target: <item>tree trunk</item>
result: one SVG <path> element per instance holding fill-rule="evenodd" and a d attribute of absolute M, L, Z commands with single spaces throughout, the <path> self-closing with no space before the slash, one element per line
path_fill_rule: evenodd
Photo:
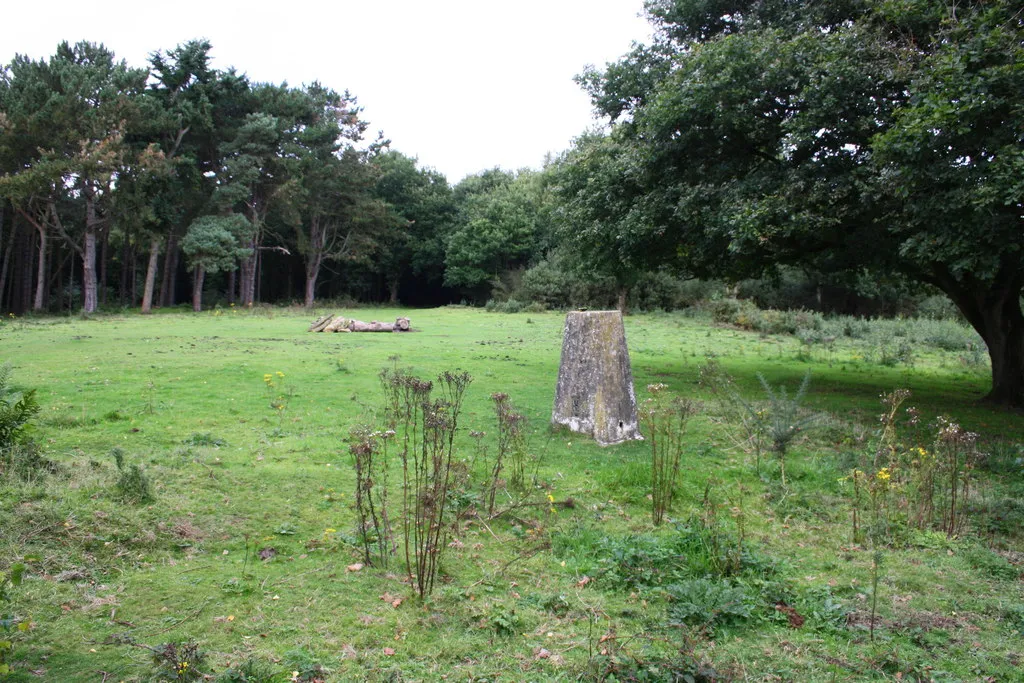
<path fill-rule="evenodd" d="M 202 309 L 202 294 L 205 276 L 205 271 L 202 265 L 197 265 L 195 268 L 192 303 L 194 312 L 200 312 Z"/>
<path fill-rule="evenodd" d="M 82 252 L 83 270 L 83 313 L 92 313 L 96 311 L 98 303 L 97 294 L 96 254 L 98 225 L 98 220 L 96 209 L 95 198 L 86 195 L 86 221 Z"/>
<path fill-rule="evenodd" d="M 306 275 L 304 304 L 306 308 L 312 308 L 314 303 L 316 284 L 322 259 L 320 255 L 315 255 L 310 257 L 306 267 Z"/>
<path fill-rule="evenodd" d="M 228 275 L 227 298 L 229 305 L 232 305 L 236 303 L 237 278 L 237 267 L 231 270 Z"/>
<path fill-rule="evenodd" d="M 18 245 L 17 240 L 18 231 L 17 220 L 13 218 L 10 234 L 7 241 L 7 246 L 4 254 L 2 266 L 0 264 L 0 292 L 4 291 L 4 283 L 8 281 L 8 272 L 10 272 L 10 281 L 7 290 L 8 311 L 13 312 L 15 308 L 16 274 L 17 264 L 12 272 L 10 265 L 15 259 L 15 252 Z M 0 297 L 0 307 L 3 303 L 3 299 Z"/>
<path fill-rule="evenodd" d="M 992 376 L 992 389 L 985 399 L 995 404 L 1024 407 L 1024 321 L 1018 300 L 1012 302 L 1007 301 L 991 310 L 986 317 L 989 330 L 983 337 L 988 345 L 991 362 Z"/>
<path fill-rule="evenodd" d="M 159 250 L 161 241 L 159 237 L 152 236 L 150 246 L 150 252 L 147 267 L 146 277 L 141 309 L 141 313 L 148 314 L 152 312 L 152 303 L 155 285 L 156 272 L 158 267 L 159 259 Z"/>
<path fill-rule="evenodd" d="M 398 276 L 388 280 L 389 298 L 390 305 L 396 305 L 400 302 L 398 298 L 400 283 L 400 279 Z"/>
<path fill-rule="evenodd" d="M 118 293 L 119 291 L 118 300 L 120 307 L 128 306 L 128 302 L 126 298 L 128 290 L 128 240 L 123 240 L 121 249 L 120 260 L 120 271 Z"/>
<path fill-rule="evenodd" d="M 95 232 L 87 229 L 84 236 L 83 263 L 83 312 L 92 313 L 96 311 L 97 307 L 96 248 L 97 236 Z"/>
<path fill-rule="evenodd" d="M 628 315 L 627 304 L 629 288 L 624 286 L 619 288 L 617 294 L 617 307 L 622 316 Z"/>
<path fill-rule="evenodd" d="M 256 261 L 257 253 L 254 245 L 250 245 L 253 249 L 251 254 L 242 259 L 240 266 L 240 286 L 239 299 L 242 306 L 249 307 L 253 305 L 255 297 L 255 289 Z"/>
<path fill-rule="evenodd" d="M 969 275 L 957 282 L 948 272 L 941 273 L 937 282 L 955 303 L 987 345 L 991 362 L 992 388 L 985 400 L 999 405 L 1024 407 L 1024 313 L 1021 309 L 1020 301 L 1024 280 L 1011 266 L 1002 269 L 995 277 L 992 284 L 976 280 Z"/>
<path fill-rule="evenodd" d="M 38 261 L 35 294 L 33 305 L 33 310 L 39 312 L 43 310 L 47 276 L 46 270 L 47 266 L 47 247 L 48 245 L 47 232 L 44 225 L 38 224 L 36 226 L 39 237 L 38 250 Z"/>
<path fill-rule="evenodd" d="M 130 306 L 133 307 L 138 300 L 137 291 L 137 279 L 136 275 L 137 267 L 137 261 L 138 253 L 133 244 L 130 250 L 130 266 L 129 270 L 130 280 Z"/>
<path fill-rule="evenodd" d="M 178 236 L 172 231 L 168 238 L 167 250 L 164 261 L 164 269 L 162 277 L 159 301 L 159 305 L 163 307 L 173 306 L 175 302 L 176 275 L 178 262 Z"/>

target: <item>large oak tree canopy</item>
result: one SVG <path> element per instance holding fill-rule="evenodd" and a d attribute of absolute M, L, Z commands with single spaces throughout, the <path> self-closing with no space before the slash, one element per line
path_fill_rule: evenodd
<path fill-rule="evenodd" d="M 951 4 L 935 0 L 821 2 L 813 0 L 651 0 L 646 8 L 657 29 L 653 45 L 638 47 L 618 63 L 580 77 L 599 112 L 610 117 L 631 205 L 619 214 L 644 216 L 650 246 L 659 260 L 690 274 L 744 277 L 784 264 L 802 264 L 827 272 L 897 272 L 946 292 L 990 347 L 994 385 L 988 398 L 1003 404 L 1024 405 L 1024 320 L 1020 304 L 1024 273 L 1024 16 L 1010 0 Z"/>

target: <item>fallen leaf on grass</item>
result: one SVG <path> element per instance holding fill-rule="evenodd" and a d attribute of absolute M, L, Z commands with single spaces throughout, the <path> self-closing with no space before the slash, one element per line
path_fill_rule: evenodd
<path fill-rule="evenodd" d="M 392 607 L 396 608 L 400 606 L 403 602 L 403 598 L 395 596 L 389 593 L 386 593 L 378 597 L 382 600 L 392 605 Z"/>
<path fill-rule="evenodd" d="M 357 572 L 364 568 L 364 563 L 353 563 L 355 564 L 348 565 L 345 569 L 349 572 Z"/>
<path fill-rule="evenodd" d="M 594 580 L 589 577 L 585 575 L 578 582 L 577 580 L 576 586 L 581 588 L 586 586 Z"/>
<path fill-rule="evenodd" d="M 383 647 L 383 654 L 387 656 L 392 656 L 395 654 L 395 650 L 393 648 L 389 647 L 385 647 L 384 649 Z"/>

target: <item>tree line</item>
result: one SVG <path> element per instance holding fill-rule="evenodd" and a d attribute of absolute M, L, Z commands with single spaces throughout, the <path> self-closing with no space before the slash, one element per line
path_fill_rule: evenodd
<path fill-rule="evenodd" d="M 470 177 L 453 189 L 443 175 L 394 150 L 381 134 L 373 141 L 363 140 L 368 127 L 355 96 L 316 83 L 295 87 L 254 82 L 234 69 L 222 71 L 210 67 L 210 43 L 196 40 L 152 55 L 146 68 L 132 68 L 102 45 L 61 43 L 52 57 L 37 60 L 19 55 L 0 71 L 0 310 L 13 313 L 80 310 L 90 313 L 101 307 L 140 307 L 143 312 L 188 300 L 199 311 L 205 294 L 220 303 L 300 301 L 310 307 L 318 297 L 425 304 L 486 297 L 490 281 L 502 270 L 524 265 L 543 244 L 540 196 L 546 191 L 538 173 L 493 170 Z"/>

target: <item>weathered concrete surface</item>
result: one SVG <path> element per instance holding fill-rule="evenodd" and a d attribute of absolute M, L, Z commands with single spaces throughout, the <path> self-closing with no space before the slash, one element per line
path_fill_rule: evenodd
<path fill-rule="evenodd" d="M 566 319 L 552 423 L 565 425 L 573 431 L 591 434 L 600 445 L 610 445 L 633 439 L 642 439 L 638 428 L 637 408 L 628 350 L 622 318 L 619 311 L 569 312 Z"/>

